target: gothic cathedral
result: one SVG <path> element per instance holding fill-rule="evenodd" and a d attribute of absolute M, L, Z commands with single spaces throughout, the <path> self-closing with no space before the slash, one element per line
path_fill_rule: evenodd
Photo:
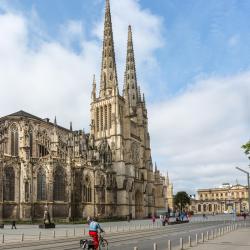
<path fill-rule="evenodd" d="M 119 94 L 111 16 L 109 0 L 106 1 L 104 33 L 100 84 L 98 94 L 95 77 L 93 81 L 93 87 L 91 95 L 91 128 L 89 134 L 80 130 L 74 131 L 71 124 L 69 129 L 59 126 L 56 121 L 52 122 L 22 111 L 0 118 L 0 220 L 38 220 L 42 218 L 44 213 L 44 206 L 48 207 L 51 217 L 56 220 L 74 220 L 91 216 L 124 218 L 128 216 L 132 218 L 144 218 L 161 211 L 173 208 L 173 187 L 169 180 L 168 176 L 162 176 L 156 166 L 153 169 L 148 128 L 147 110 L 144 96 L 141 95 L 137 79 L 131 25 L 128 30 L 127 53 L 124 84 L 122 96 Z"/>

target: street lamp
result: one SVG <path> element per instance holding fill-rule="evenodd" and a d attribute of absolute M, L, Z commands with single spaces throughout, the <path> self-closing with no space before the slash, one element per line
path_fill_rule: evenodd
<path fill-rule="evenodd" d="M 236 169 L 246 174 L 247 176 L 248 190 L 248 212 L 250 212 L 250 185 L 249 176 L 249 172 L 242 169 L 238 167 L 236 167 Z"/>

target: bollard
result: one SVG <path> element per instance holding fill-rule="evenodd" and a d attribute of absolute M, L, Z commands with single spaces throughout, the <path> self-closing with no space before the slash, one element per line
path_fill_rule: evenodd
<path fill-rule="evenodd" d="M 22 234 L 21 236 L 21 240 L 23 243 L 24 239 L 24 234 Z"/>
<path fill-rule="evenodd" d="M 157 250 L 157 244 L 155 242 L 153 246 L 154 248 L 154 250 Z"/>
<path fill-rule="evenodd" d="M 188 243 L 189 247 L 192 247 L 191 236 L 189 235 L 188 239 Z"/>
<path fill-rule="evenodd" d="M 201 240 L 203 244 L 204 242 L 204 233 L 201 233 Z"/>
<path fill-rule="evenodd" d="M 41 232 L 39 232 L 39 242 L 41 239 Z"/>
<path fill-rule="evenodd" d="M 218 236 L 221 236 L 221 229 L 219 227 L 218 232 Z"/>
<path fill-rule="evenodd" d="M 171 250 L 171 240 L 168 240 L 168 250 Z"/>
<path fill-rule="evenodd" d="M 138 250 L 138 247 L 134 247 L 134 250 Z"/>
<path fill-rule="evenodd" d="M 214 232 L 215 231 L 211 230 L 211 235 L 212 241 L 214 238 Z"/>
<path fill-rule="evenodd" d="M 73 235 L 75 236 L 76 235 L 76 231 L 74 227 Z"/>
<path fill-rule="evenodd" d="M 198 245 L 198 234 L 196 234 L 196 245 Z"/>
<path fill-rule="evenodd" d="M 53 238 L 55 238 L 56 237 L 55 230 L 53 232 Z"/>
<path fill-rule="evenodd" d="M 183 238 L 181 236 L 180 241 L 180 250 L 183 250 Z"/>
<path fill-rule="evenodd" d="M 118 224 L 116 227 L 116 232 L 118 232 Z"/>
<path fill-rule="evenodd" d="M 209 239 L 209 232 L 207 230 L 206 236 L 208 242 Z"/>
<path fill-rule="evenodd" d="M 5 242 L 4 235 L 3 233 L 2 238 L 2 243 L 4 243 Z"/>
<path fill-rule="evenodd" d="M 84 232 L 83 232 L 85 236 L 86 232 L 86 229 L 84 227 Z"/>

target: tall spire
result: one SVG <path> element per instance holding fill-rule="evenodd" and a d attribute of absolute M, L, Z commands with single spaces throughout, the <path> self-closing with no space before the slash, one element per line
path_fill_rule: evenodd
<path fill-rule="evenodd" d="M 106 0 L 105 18 L 104 29 L 103 49 L 102 54 L 101 80 L 100 87 L 100 95 L 101 97 L 106 95 L 117 94 L 118 94 L 117 69 L 116 71 L 115 53 L 113 37 L 112 24 L 110 7 L 110 3 L 109 0 Z"/>
<path fill-rule="evenodd" d="M 126 64 L 125 77 L 125 84 L 124 88 L 128 89 L 130 103 L 131 107 L 136 107 L 138 100 L 139 96 L 138 96 L 137 77 L 136 72 L 135 59 L 133 45 L 132 30 L 130 25 L 129 25 L 128 29 L 128 33 L 127 52 Z"/>

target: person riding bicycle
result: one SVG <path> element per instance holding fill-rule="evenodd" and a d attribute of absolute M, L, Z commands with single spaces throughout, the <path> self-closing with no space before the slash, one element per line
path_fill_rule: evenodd
<path fill-rule="evenodd" d="M 99 230 L 100 232 L 104 232 L 104 231 L 101 227 L 97 221 L 96 217 L 95 219 L 94 217 L 90 223 L 89 228 L 89 236 L 92 237 L 94 246 L 94 249 L 98 249 L 99 245 L 99 241 L 98 234 Z"/>

